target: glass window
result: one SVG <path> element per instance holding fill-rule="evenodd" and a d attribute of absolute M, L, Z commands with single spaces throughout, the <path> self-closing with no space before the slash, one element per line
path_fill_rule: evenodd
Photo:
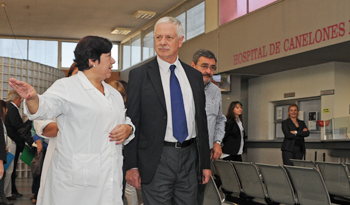
<path fill-rule="evenodd" d="M 251 12 L 265 6 L 274 2 L 278 0 L 249 0 L 249 12 Z"/>
<path fill-rule="evenodd" d="M 192 8 L 187 11 L 187 35 L 186 39 L 188 40 L 196 36 L 205 32 L 205 2 L 203 2 Z"/>
<path fill-rule="evenodd" d="M 5 57 L 21 59 L 27 59 L 27 40 L 17 39 L 0 39 L 0 55 L 1 57 Z"/>
<path fill-rule="evenodd" d="M 141 60 L 141 43 L 140 34 L 136 35 L 136 36 L 132 38 L 131 47 L 131 56 L 132 54 L 131 61 L 131 65 L 134 65 L 140 62 Z"/>
<path fill-rule="evenodd" d="M 61 46 L 61 67 L 66 68 L 70 68 L 70 66 L 72 65 L 74 58 L 75 60 L 74 51 L 75 49 L 77 44 L 76 42 L 62 42 Z"/>
<path fill-rule="evenodd" d="M 221 25 L 235 19 L 244 15 L 247 14 L 247 0 L 220 0 L 220 6 L 219 4 L 220 10 L 220 25 Z M 261 0 L 257 0 L 259 1 Z"/>
<path fill-rule="evenodd" d="M 154 56 L 155 55 L 154 44 L 154 32 L 152 29 L 152 31 L 146 34 L 145 35 L 143 38 L 143 59 L 141 60 L 145 60 L 149 58 Z"/>
<path fill-rule="evenodd" d="M 181 23 L 183 27 L 183 33 L 185 37 L 184 40 L 185 41 L 187 37 L 186 34 L 186 13 L 184 12 L 182 13 L 175 18 L 178 19 Z"/>
<path fill-rule="evenodd" d="M 112 70 L 118 70 L 119 68 L 118 64 L 119 60 L 118 61 L 119 57 L 119 45 L 117 44 L 113 44 L 113 46 L 111 52 L 112 56 L 114 59 L 116 63 L 114 64 Z"/>
<path fill-rule="evenodd" d="M 36 62 L 42 64 L 50 66 L 57 68 L 58 64 L 58 41 L 35 40 L 29 40 L 29 56 L 28 60 Z"/>
<path fill-rule="evenodd" d="M 122 68 L 125 69 L 130 67 L 131 65 L 130 60 L 131 62 L 131 54 L 130 56 L 131 52 L 130 41 L 128 41 L 128 42 L 124 44 L 122 48 L 123 48 L 123 64 Z"/>

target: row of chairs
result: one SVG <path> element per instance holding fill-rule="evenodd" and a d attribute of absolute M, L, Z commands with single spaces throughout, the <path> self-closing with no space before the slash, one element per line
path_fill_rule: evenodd
<path fill-rule="evenodd" d="M 265 164 L 217 160 L 213 162 L 215 171 L 220 177 L 222 184 L 222 188 L 225 193 L 229 193 L 248 200 L 255 198 L 264 199 L 265 203 L 271 205 L 277 204 L 296 205 L 330 205 L 331 202 L 325 182 L 319 170 L 315 167 L 310 167 L 269 165 Z M 344 187 L 346 182 L 338 184 L 334 180 L 334 175 L 331 183 L 333 187 L 339 186 L 338 191 Z M 335 170 L 325 170 L 330 176 Z M 342 196 L 347 196 L 344 192 Z M 349 180 L 345 181 L 349 184 Z M 212 205 L 215 203 L 207 203 Z M 207 185 L 210 187 L 213 185 Z"/>
<path fill-rule="evenodd" d="M 325 183 L 327 189 L 330 195 L 335 196 L 346 197 L 350 197 L 350 164 L 348 163 L 345 164 L 341 163 L 320 162 L 316 161 L 316 162 L 312 161 L 298 160 L 293 159 L 292 161 L 295 166 L 315 168 L 315 169 L 319 170 L 322 176 Z"/>

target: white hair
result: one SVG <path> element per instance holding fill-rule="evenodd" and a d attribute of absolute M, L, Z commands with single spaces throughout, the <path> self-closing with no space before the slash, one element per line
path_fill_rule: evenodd
<path fill-rule="evenodd" d="M 154 27 L 154 34 L 155 32 L 156 28 L 158 24 L 165 23 L 173 23 L 171 24 L 176 25 L 176 33 L 179 39 L 182 38 L 183 34 L 183 27 L 180 21 L 177 19 L 173 17 L 170 17 L 166 16 L 168 17 L 163 17 L 159 19 L 156 23 Z"/>
<path fill-rule="evenodd" d="M 8 101 L 12 101 L 16 99 L 17 98 L 19 98 L 19 94 L 14 90 L 10 90 L 7 95 L 7 99 Z"/>

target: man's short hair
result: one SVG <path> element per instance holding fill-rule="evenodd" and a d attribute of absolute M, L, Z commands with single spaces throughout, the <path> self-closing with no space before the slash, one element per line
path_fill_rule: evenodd
<path fill-rule="evenodd" d="M 154 27 L 154 34 L 156 29 L 156 28 L 158 24 L 165 23 L 171 23 L 176 26 L 176 32 L 179 39 L 183 36 L 183 27 L 180 21 L 177 19 L 176 18 L 167 16 L 168 17 L 163 17 L 159 19 L 156 23 Z"/>
<path fill-rule="evenodd" d="M 198 61 L 200 57 L 204 57 L 212 59 L 212 58 L 216 60 L 214 61 L 217 62 L 217 60 L 214 54 L 215 53 L 213 53 L 210 51 L 205 49 L 202 49 L 198 50 L 193 56 L 193 60 L 191 61 L 195 63 L 193 64 L 197 64 Z"/>
<path fill-rule="evenodd" d="M 10 90 L 7 95 L 7 99 L 8 101 L 12 101 L 15 100 L 15 99 L 20 97 L 18 94 L 15 90 Z"/>

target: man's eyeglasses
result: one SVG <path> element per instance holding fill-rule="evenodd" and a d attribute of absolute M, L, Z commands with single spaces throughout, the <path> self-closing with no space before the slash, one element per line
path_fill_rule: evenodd
<path fill-rule="evenodd" d="M 214 71 L 218 68 L 214 65 L 213 65 L 209 67 L 210 66 L 205 64 L 200 66 L 204 69 L 208 69 L 209 68 Z"/>

